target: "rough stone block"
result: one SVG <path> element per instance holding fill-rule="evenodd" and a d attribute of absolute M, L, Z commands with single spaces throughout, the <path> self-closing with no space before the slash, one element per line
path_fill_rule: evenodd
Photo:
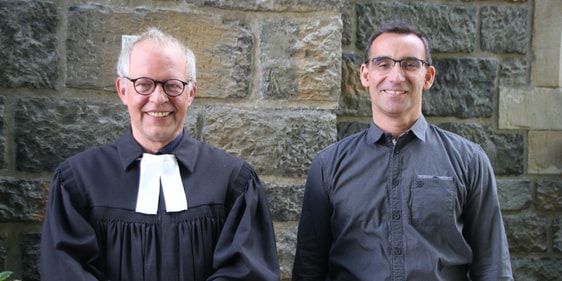
<path fill-rule="evenodd" d="M 498 179 L 497 182 L 498 193 L 501 209 L 505 211 L 518 211 L 529 208 L 531 206 L 533 195 L 532 190 L 532 186 L 531 181 L 527 180 L 511 179 Z"/>
<path fill-rule="evenodd" d="M 25 270 L 22 275 L 22 279 L 28 281 L 41 281 L 39 268 L 40 260 L 40 233 L 27 233 L 22 236 L 21 248 L 22 252 L 22 265 Z"/>
<path fill-rule="evenodd" d="M 528 157 L 527 172 L 531 174 L 554 175 L 562 175 L 562 131 L 530 131 L 528 135 Z M 541 114 L 545 116 L 550 114 Z"/>
<path fill-rule="evenodd" d="M 530 70 L 529 64 L 527 59 L 522 57 L 516 58 L 508 58 L 504 59 L 500 62 L 499 79 L 500 85 L 528 85 L 530 80 L 529 76 Z"/>
<path fill-rule="evenodd" d="M 335 15 L 331 16 L 324 13 L 317 16 L 311 16 L 304 18 L 273 18 L 261 23 L 260 37 L 261 91 L 265 99 L 279 99 L 317 101 L 337 101 L 339 93 L 341 74 L 341 39 L 342 27 L 341 18 Z"/>
<path fill-rule="evenodd" d="M 514 215 L 510 214 L 503 217 L 511 254 L 527 254 L 535 252 L 538 253 L 545 253 L 547 250 L 547 218 L 541 215 L 528 213 L 526 214 L 520 214 Z"/>
<path fill-rule="evenodd" d="M 341 93 L 339 103 L 338 114 L 344 115 L 361 116 L 370 116 L 372 115 L 370 94 L 366 88 L 361 84 L 360 77 L 360 68 L 363 61 L 363 56 L 346 53 L 343 53 L 342 60 L 342 74 Z"/>
<path fill-rule="evenodd" d="M 336 140 L 336 116 L 328 111 L 303 109 L 265 109 L 222 107 L 208 107 L 205 117 L 205 123 L 203 131 L 203 139 L 207 142 L 232 154 L 241 157 L 251 163 L 260 175 L 265 175 L 300 178 L 306 177 L 311 162 L 316 153 Z"/>
<path fill-rule="evenodd" d="M 543 130 L 562 130 L 562 112 L 559 107 L 562 103 L 562 88 L 555 89 L 545 88 L 521 88 L 505 87 L 501 86 L 499 93 L 499 129 L 520 129 Z"/>
<path fill-rule="evenodd" d="M 543 211 L 549 211 L 562 212 L 562 180 L 537 180 L 536 185 L 537 185 L 536 202 L 536 209 Z"/>
<path fill-rule="evenodd" d="M 20 221 L 31 221 L 40 222 L 42 221 L 48 195 L 49 187 L 49 181 L 37 180 L 27 180 L 11 177 L 0 177 L 0 222 Z"/>
<path fill-rule="evenodd" d="M 117 139 L 129 125 L 129 119 L 126 109 L 122 104 L 113 103 L 97 103 L 80 100 L 66 99 L 32 98 L 25 97 L 19 100 L 16 107 L 15 122 L 16 164 L 17 169 L 21 171 L 53 171 L 56 166 L 66 158 L 76 153 L 91 147 L 111 142 Z"/>
<path fill-rule="evenodd" d="M 59 20 L 56 7 L 53 3 L 41 1 L 7 1 L 1 0 L 0 5 L 0 47 L 0 86 L 15 88 L 21 87 L 30 88 L 55 88 L 58 77 L 58 73 L 57 36 L 56 31 Z"/>
<path fill-rule="evenodd" d="M 511 258 L 514 278 L 515 280 L 536 281 L 553 281 L 560 280 L 560 276 L 562 276 L 562 267 L 559 265 L 562 264 L 562 258 L 558 257 L 546 257 L 532 256 L 513 257 Z"/>
<path fill-rule="evenodd" d="M 357 19 L 357 37 L 356 45 L 358 49 L 365 50 L 367 42 L 371 34 L 378 25 L 384 21 L 396 19 L 406 19 L 412 24 L 419 27 L 421 31 L 428 37 L 432 51 L 448 53 L 453 52 L 471 52 L 475 49 L 475 45 L 477 36 L 477 9 L 473 7 L 454 5 L 447 5 L 432 3 L 414 3 L 384 2 L 378 3 L 368 2 L 366 3 L 358 3 L 356 7 Z"/>
<path fill-rule="evenodd" d="M 434 63 L 436 70 L 436 77 L 432 88 L 424 93 L 422 109 L 426 116 L 454 116 L 460 118 L 478 118 L 491 117 L 493 112 L 494 106 L 493 102 L 496 89 L 495 81 L 497 76 L 498 66 L 498 60 L 494 58 L 454 58 L 450 59 L 436 59 Z"/>
<path fill-rule="evenodd" d="M 344 3 L 344 7 L 341 10 L 342 15 L 341 15 L 343 27 L 342 25 L 342 44 L 343 46 L 347 46 L 351 44 L 352 43 L 354 24 L 353 25 L 354 19 L 354 8 L 353 4 L 349 3 Z"/>
<path fill-rule="evenodd" d="M 558 253 L 562 253 L 562 216 L 558 216 L 554 218 L 553 223 L 553 250 Z"/>
<path fill-rule="evenodd" d="M 141 34 L 150 26 L 155 26 L 185 42 L 193 51 L 199 64 L 196 68 L 206 70 L 200 72 L 197 79 L 199 85 L 197 95 L 201 97 L 217 97 L 221 98 L 238 97 L 247 97 L 249 90 L 251 59 L 252 35 L 237 19 L 224 16 L 217 13 L 210 14 L 182 12 L 161 9 L 150 10 L 138 8 L 132 11 L 122 12 L 103 6 L 91 4 L 77 4 L 68 9 L 68 36 L 66 41 L 68 70 L 67 75 L 67 83 L 68 87 L 114 90 L 115 76 L 115 67 L 121 47 L 121 35 Z"/>
<path fill-rule="evenodd" d="M 5 100 L 4 96 L 0 96 L 0 169 L 4 168 L 6 165 L 5 158 L 6 140 L 5 133 L 6 135 L 5 124 L 6 115 L 5 112 Z"/>
<path fill-rule="evenodd" d="M 304 12 L 324 10 L 329 10 L 336 11 L 342 4 L 343 0 L 269 0 L 251 1 L 229 0 L 187 0 L 187 3 L 192 3 L 196 5 L 203 6 L 217 7 L 218 8 L 235 10 L 233 9 L 252 11 L 285 11 Z"/>
<path fill-rule="evenodd" d="M 364 122 L 360 121 L 338 121 L 337 127 L 338 129 L 338 140 L 340 140 L 346 137 L 359 132 L 370 127 L 370 120 L 368 120 Z"/>
<path fill-rule="evenodd" d="M 556 0 L 534 0 L 533 36 L 532 48 L 533 52 L 533 62 L 531 75 L 532 85 L 540 87 L 551 87 L 558 88 L 562 87 L 562 18 L 559 13 L 562 9 L 562 1 Z"/>
<path fill-rule="evenodd" d="M 496 175 L 519 175 L 523 174 L 524 166 L 524 141 L 522 135 L 515 133 L 499 133 L 493 130 L 493 128 L 476 123 L 468 123 L 464 124 L 458 123 L 449 122 L 438 124 L 441 128 L 458 134 L 482 146 L 488 156 L 493 167 Z"/>
<path fill-rule="evenodd" d="M 304 183 L 300 184 L 290 184 L 271 182 L 264 182 L 265 191 L 272 217 L 275 221 L 298 221 L 302 205 L 302 201 L 304 194 Z"/>
<path fill-rule="evenodd" d="M 7 240 L 5 235 L 1 234 L 0 235 L 0 272 L 6 270 L 5 265 L 7 258 L 7 249 L 6 251 L 7 245 Z"/>
<path fill-rule="evenodd" d="M 481 46 L 482 50 L 497 53 L 516 53 L 525 54 L 530 41 L 531 35 L 528 26 L 528 11 L 527 7 L 517 6 L 491 6 L 481 8 L 481 21 L 480 30 Z"/>
<path fill-rule="evenodd" d="M 276 234 L 277 248 L 278 255 L 280 266 L 281 276 L 280 280 L 285 281 L 291 280 L 292 269 L 295 255 L 296 247 L 298 224 L 297 222 L 288 222 L 282 223 L 277 221 L 274 225 Z"/>

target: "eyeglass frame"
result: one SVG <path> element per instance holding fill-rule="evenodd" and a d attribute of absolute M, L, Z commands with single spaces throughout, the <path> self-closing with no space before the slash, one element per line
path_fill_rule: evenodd
<path fill-rule="evenodd" d="M 182 95 L 185 89 L 186 85 L 187 85 L 192 82 L 192 79 L 191 79 L 187 81 L 183 81 L 179 79 L 173 78 L 160 81 L 158 80 L 153 79 L 149 77 L 144 77 L 144 76 L 132 79 L 126 76 L 122 77 L 132 82 L 134 90 L 140 95 L 144 96 L 148 96 L 152 94 L 156 89 L 157 85 L 160 84 L 165 94 L 170 97 L 177 97 Z M 147 79 L 152 81 L 154 86 L 154 88 L 148 93 L 144 93 L 144 94 L 139 92 L 136 87 L 136 82 L 140 79 Z M 169 81 L 173 81 L 172 80 L 178 81 L 182 83 L 183 87 L 179 94 L 175 95 L 171 95 L 166 91 L 166 87 L 163 86 Z"/>
<path fill-rule="evenodd" d="M 416 61 L 421 63 L 422 64 L 419 69 L 415 69 L 418 70 L 422 68 L 425 63 L 426 66 L 430 66 L 432 65 L 428 61 L 424 60 L 414 57 L 409 57 L 399 60 L 394 59 L 390 57 L 384 56 L 378 56 L 380 57 L 375 57 L 370 59 L 365 62 L 367 64 L 370 62 L 372 62 L 374 66 L 377 66 L 375 61 L 378 60 L 383 60 L 387 59 L 393 61 L 393 62 L 392 66 L 387 70 L 389 71 L 394 68 L 397 62 L 402 70 L 407 70 L 402 66 L 402 62 L 407 61 Z"/>

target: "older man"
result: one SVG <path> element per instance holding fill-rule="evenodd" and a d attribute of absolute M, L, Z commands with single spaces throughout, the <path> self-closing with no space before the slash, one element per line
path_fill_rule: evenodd
<path fill-rule="evenodd" d="M 128 109 L 131 122 L 130 128 L 115 143 L 93 148 L 69 158 L 58 166 L 54 174 L 43 229 L 41 245 L 41 280 L 129 280 L 133 281 L 180 280 L 279 280 L 279 268 L 272 222 L 259 178 L 248 163 L 191 138 L 183 128 L 184 117 L 196 94 L 195 58 L 192 52 L 176 39 L 155 29 L 151 29 L 122 51 L 118 64 L 117 93 Z"/>

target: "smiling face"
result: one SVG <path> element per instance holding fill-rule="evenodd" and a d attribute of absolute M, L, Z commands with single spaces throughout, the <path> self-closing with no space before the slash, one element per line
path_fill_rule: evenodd
<path fill-rule="evenodd" d="M 184 92 L 176 97 L 170 97 L 165 94 L 161 84 L 157 84 L 156 88 L 152 94 L 145 96 L 138 94 L 134 88 L 134 83 L 124 78 L 117 78 L 116 84 L 117 90 L 122 101 L 127 107 L 130 115 L 132 131 L 135 140 L 142 146 L 145 151 L 154 153 L 176 138 L 183 131 L 183 124 L 186 113 L 194 98 L 196 89 L 196 83 L 192 82 L 185 86 Z M 129 78 L 148 77 L 160 81 L 174 78 L 184 81 L 188 81 L 185 56 L 179 47 L 173 44 L 158 43 L 150 40 L 141 42 L 135 45 L 130 55 Z"/>
<path fill-rule="evenodd" d="M 363 86 L 368 88 L 371 99 L 373 118 L 376 124 L 383 129 L 391 122 L 408 128 L 420 117 L 422 104 L 422 92 L 429 89 L 434 81 L 435 73 L 435 67 L 423 65 L 418 71 L 406 71 L 400 67 L 400 63 L 396 63 L 392 69 L 386 73 L 382 73 L 376 70 L 372 61 L 361 65 L 360 78 Z M 383 33 L 373 41 L 370 50 L 369 58 L 382 57 L 388 57 L 397 60 L 408 58 L 417 58 L 426 61 L 424 45 L 420 38 L 413 34 Z"/>

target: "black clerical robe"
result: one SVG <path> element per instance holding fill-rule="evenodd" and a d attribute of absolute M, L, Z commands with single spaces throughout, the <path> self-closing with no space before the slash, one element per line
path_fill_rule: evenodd
<path fill-rule="evenodd" d="M 253 168 L 247 162 L 191 138 L 186 134 L 173 152 L 178 161 L 189 210 L 167 213 L 161 199 L 157 215 L 150 215 L 135 212 L 139 180 L 140 160 L 143 151 L 133 138 L 129 130 L 115 143 L 87 150 L 68 159 L 58 166 L 53 176 L 51 190 L 43 227 L 41 243 L 41 280 L 129 280 L 134 281 L 151 280 L 279 280 L 279 269 L 273 228 L 268 207 L 261 184 Z"/>

